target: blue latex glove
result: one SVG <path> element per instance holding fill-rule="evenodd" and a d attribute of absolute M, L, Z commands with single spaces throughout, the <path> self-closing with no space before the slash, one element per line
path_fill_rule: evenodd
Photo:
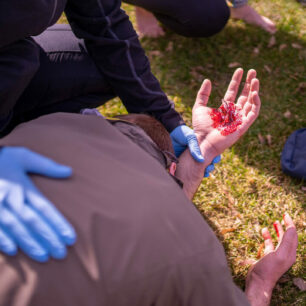
<path fill-rule="evenodd" d="M 220 162 L 221 160 L 221 156 L 219 155 L 215 157 L 210 165 L 206 168 L 204 173 L 204 177 L 209 177 L 209 173 L 215 169 L 214 164 Z"/>
<path fill-rule="evenodd" d="M 46 262 L 50 256 L 57 259 L 63 259 L 66 255 L 66 245 L 72 245 L 76 239 L 76 234 L 73 228 L 52 204 L 38 190 L 27 175 L 27 173 L 32 173 L 54 178 L 66 178 L 70 176 L 72 172 L 71 168 L 58 164 L 51 160 L 33 152 L 25 148 L 17 147 L 5 147 L 0 150 L 0 251 L 10 255 L 15 255 L 19 246 L 29 257 L 40 262 Z"/>
<path fill-rule="evenodd" d="M 175 153 L 178 158 L 186 148 L 188 146 L 191 154 L 194 159 L 198 162 L 204 162 L 204 158 L 201 153 L 197 139 L 195 134 L 193 130 L 187 126 L 186 125 L 182 125 L 177 127 L 170 133 L 170 135 Z"/>

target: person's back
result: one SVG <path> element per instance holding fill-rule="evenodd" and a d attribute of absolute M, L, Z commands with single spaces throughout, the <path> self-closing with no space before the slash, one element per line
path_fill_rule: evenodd
<path fill-rule="evenodd" d="M 72 114 L 59 114 L 43 117 L 19 126 L 9 135 L 0 141 L 0 145 L 11 146 L 23 146 L 70 166 L 74 169 L 73 177 L 67 181 L 52 180 L 33 176 L 36 185 L 60 210 L 75 227 L 79 237 L 76 245 L 69 250 L 68 257 L 62 261 L 51 261 L 46 264 L 37 263 L 20 254 L 12 258 L 0 254 L 0 285 L 0 305 L 94 305 L 204 305 L 247 305 L 246 296 L 234 285 L 227 267 L 224 251 L 214 234 L 177 184 L 169 176 L 161 164 L 124 136 L 103 118 Z"/>

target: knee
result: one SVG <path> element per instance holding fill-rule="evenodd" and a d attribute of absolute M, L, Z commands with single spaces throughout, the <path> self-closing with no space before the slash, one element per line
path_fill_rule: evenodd
<path fill-rule="evenodd" d="M 218 33 L 224 28 L 230 16 L 230 12 L 226 2 L 222 0 L 223 1 L 207 1 L 203 6 L 203 2 L 197 5 L 190 5 L 188 9 L 183 12 L 184 16 L 181 20 L 181 24 L 176 32 L 181 35 L 188 37 L 208 37 Z"/>

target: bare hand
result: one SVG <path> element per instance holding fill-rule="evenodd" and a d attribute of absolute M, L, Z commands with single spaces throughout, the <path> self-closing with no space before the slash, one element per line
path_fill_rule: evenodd
<path fill-rule="evenodd" d="M 205 145 L 206 148 L 213 151 L 214 156 L 219 155 L 237 141 L 249 128 L 258 116 L 261 104 L 260 99 L 258 94 L 259 90 L 259 82 L 256 78 L 256 71 L 252 69 L 248 71 L 245 85 L 240 96 L 235 104 L 236 97 L 243 74 L 243 70 L 239 68 L 234 73 L 223 101 L 225 101 L 218 110 L 213 109 L 206 106 L 211 92 L 211 83 L 208 79 L 204 81 L 198 93 L 192 112 L 192 124 L 200 144 Z M 216 118 L 220 113 L 220 118 Z"/>
<path fill-rule="evenodd" d="M 283 218 L 286 229 L 284 233 L 281 223 L 277 221 L 274 224 L 278 239 L 278 243 L 275 250 L 271 236 L 267 228 L 262 229 L 262 235 L 264 239 L 265 246 L 264 257 L 263 257 L 252 265 L 248 273 L 246 281 L 246 286 L 248 287 L 252 281 L 262 283 L 262 287 L 272 290 L 279 278 L 292 266 L 296 259 L 296 252 L 298 244 L 298 238 L 295 226 L 290 216 L 286 213 Z"/>

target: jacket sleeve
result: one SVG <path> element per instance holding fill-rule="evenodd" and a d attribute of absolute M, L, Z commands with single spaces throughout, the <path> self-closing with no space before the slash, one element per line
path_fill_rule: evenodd
<path fill-rule="evenodd" d="M 4 129 L 11 119 L 14 105 L 25 89 L 35 74 L 39 67 L 39 48 L 30 37 L 27 39 L 23 39 L 0 48 L 0 132 Z"/>
<path fill-rule="evenodd" d="M 178 126 L 184 123 L 181 117 L 175 110 L 173 105 L 162 91 L 159 83 L 151 72 L 149 62 L 140 44 L 137 36 L 128 17 L 120 7 L 122 2 L 118 0 L 68 0 L 65 12 L 73 30 L 77 37 L 84 39 L 89 53 L 100 70 L 104 75 L 116 94 L 120 97 L 129 112 L 140 113 L 142 112 L 149 113 L 162 122 L 169 132 Z"/>

